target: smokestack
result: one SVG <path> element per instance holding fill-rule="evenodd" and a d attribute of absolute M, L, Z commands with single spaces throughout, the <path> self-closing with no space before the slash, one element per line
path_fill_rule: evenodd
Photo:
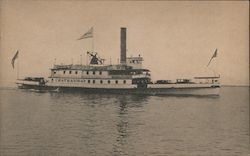
<path fill-rule="evenodd" d="M 121 42 L 120 45 L 120 63 L 122 64 L 126 64 L 126 28 L 121 28 L 120 41 Z"/>

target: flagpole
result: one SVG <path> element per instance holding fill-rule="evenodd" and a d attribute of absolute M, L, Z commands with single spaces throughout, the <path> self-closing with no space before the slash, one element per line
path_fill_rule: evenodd
<path fill-rule="evenodd" d="M 91 49 L 93 53 L 94 51 L 94 34 L 93 30 L 94 32 L 94 27 L 90 27 L 92 28 L 89 30 L 78 39 L 79 40 L 87 38 L 92 38 L 92 44 L 91 47 L 92 45 Z M 86 53 L 86 65 L 88 65 L 88 57 Z"/>
<path fill-rule="evenodd" d="M 19 78 L 19 68 L 20 56 L 17 61 L 18 61 L 17 64 L 17 81 Z"/>
<path fill-rule="evenodd" d="M 209 64 L 208 62 L 207 67 L 209 66 L 213 58 L 217 57 L 217 48 L 209 61 Z"/>
<path fill-rule="evenodd" d="M 212 57 L 207 65 L 207 68 L 209 66 L 213 58 L 214 57 Z"/>
<path fill-rule="evenodd" d="M 92 36 L 93 34 L 92 41 L 92 52 L 94 52 L 94 29 L 93 27 Z"/>
<path fill-rule="evenodd" d="M 86 65 L 88 65 L 88 58 L 87 53 L 85 53 L 86 59 Z"/>
<path fill-rule="evenodd" d="M 81 58 L 79 59 L 81 59 L 80 62 L 82 66 L 82 55 L 80 55 Z"/>

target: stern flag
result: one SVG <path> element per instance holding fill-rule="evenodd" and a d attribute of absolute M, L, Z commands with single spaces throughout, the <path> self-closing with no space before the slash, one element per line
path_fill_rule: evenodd
<path fill-rule="evenodd" d="M 211 62 L 213 58 L 217 57 L 217 49 L 216 49 L 208 64 L 207 67 L 208 67 Z"/>
<path fill-rule="evenodd" d="M 17 51 L 13 58 L 12 59 L 11 63 L 14 70 L 14 68 L 15 61 L 18 57 L 19 51 L 17 49 Z"/>
<path fill-rule="evenodd" d="M 88 31 L 84 34 L 77 40 L 79 40 L 87 38 L 92 38 L 93 36 L 93 27 L 91 27 L 89 31 Z"/>

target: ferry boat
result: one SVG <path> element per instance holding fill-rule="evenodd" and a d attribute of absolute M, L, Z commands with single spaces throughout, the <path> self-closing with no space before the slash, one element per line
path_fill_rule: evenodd
<path fill-rule="evenodd" d="M 69 91 L 74 91 L 86 93 L 107 93 L 130 94 L 138 94 L 161 95 L 219 95 L 220 81 L 219 83 L 220 76 L 208 77 L 195 77 L 192 79 L 161 80 L 154 82 L 151 79 L 150 70 L 142 67 L 143 57 L 139 56 L 135 57 L 126 57 L 126 28 L 121 28 L 120 45 L 120 63 L 115 65 L 104 65 L 104 59 L 100 58 L 96 52 L 87 52 L 91 59 L 88 65 L 77 64 L 63 65 L 55 65 L 50 69 L 51 73 L 48 78 L 40 77 L 27 77 L 23 79 L 18 79 L 17 84 L 20 89 L 32 89 L 42 91 L 58 91 L 62 92 Z"/>

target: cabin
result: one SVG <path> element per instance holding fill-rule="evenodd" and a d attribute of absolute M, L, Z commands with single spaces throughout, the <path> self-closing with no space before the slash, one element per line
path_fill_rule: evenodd
<path fill-rule="evenodd" d="M 55 65 L 51 70 L 51 74 L 49 78 L 49 82 L 51 85 L 64 86 L 69 86 L 94 87 L 102 87 L 113 88 L 119 86 L 120 88 L 124 87 L 125 88 L 133 87 L 138 84 L 143 86 L 151 82 L 150 71 L 147 69 L 143 69 L 142 66 L 143 59 L 140 55 L 137 57 L 126 57 L 126 28 L 121 28 L 121 39 L 120 64 L 114 65 L 105 65 L 104 62 L 105 59 L 100 58 L 96 52 L 87 52 L 87 53 L 91 59 L 90 60 L 89 65 Z"/>

